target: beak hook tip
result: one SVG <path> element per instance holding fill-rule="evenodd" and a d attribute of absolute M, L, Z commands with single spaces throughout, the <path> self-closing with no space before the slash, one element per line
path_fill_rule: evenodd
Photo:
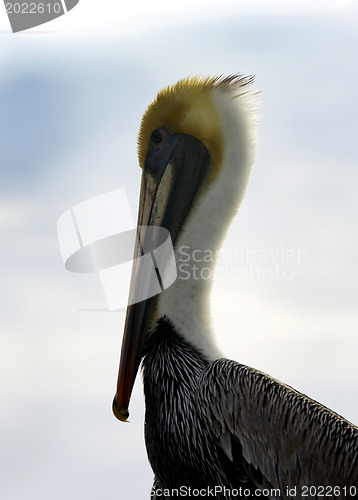
<path fill-rule="evenodd" d="M 112 406 L 113 415 L 119 420 L 123 422 L 128 422 L 129 413 L 127 408 L 121 409 L 119 408 L 117 404 L 117 399 L 115 395 Z"/>

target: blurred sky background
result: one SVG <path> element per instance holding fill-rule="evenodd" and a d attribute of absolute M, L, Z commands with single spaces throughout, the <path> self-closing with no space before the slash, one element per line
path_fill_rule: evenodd
<path fill-rule="evenodd" d="M 63 267 L 57 239 L 56 225 L 59 215 L 75 204 L 114 189 L 124 188 L 136 215 L 140 176 L 135 149 L 140 118 L 150 101 L 162 87 L 186 75 L 256 74 L 256 89 L 260 90 L 260 120 L 258 153 L 246 198 L 227 236 L 212 293 L 212 313 L 219 344 L 224 354 L 268 373 L 316 399 L 358 425 L 358 285 L 357 259 L 358 179 L 358 63 L 358 7 L 356 1 L 270 1 L 256 0 L 212 2 L 130 2 L 104 1 L 82 0 L 70 13 L 47 24 L 13 35 L 4 11 L 0 19 L 0 253 L 1 257 L 0 320 L 0 398 L 0 497 L 6 500 L 89 500 L 121 498 L 148 499 L 153 476 L 146 459 L 143 437 L 144 408 L 141 379 L 137 380 L 131 404 L 131 422 L 123 425 L 112 416 L 111 405 L 114 394 L 125 313 L 91 312 L 80 310 L 106 307 L 97 276 L 68 273 Z"/>

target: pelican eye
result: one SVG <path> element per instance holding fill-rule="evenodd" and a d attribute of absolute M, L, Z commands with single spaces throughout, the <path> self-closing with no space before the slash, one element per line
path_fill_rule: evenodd
<path fill-rule="evenodd" d="M 157 129 L 158 130 L 154 130 L 151 135 L 151 142 L 152 142 L 157 145 L 161 144 L 161 143 L 163 140 L 164 139 L 163 134 L 161 130 Z"/>

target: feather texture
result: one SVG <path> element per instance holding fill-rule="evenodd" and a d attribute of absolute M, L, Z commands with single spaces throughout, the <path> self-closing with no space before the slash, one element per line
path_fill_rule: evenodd
<path fill-rule="evenodd" d="M 334 412 L 288 386 L 256 370 L 232 361 L 222 359 L 213 362 L 203 371 L 197 387 L 198 406 L 201 410 L 201 422 L 208 431 L 208 438 L 215 440 L 221 447 L 225 435 L 225 448 L 227 448 L 228 433 L 242 445 L 242 459 L 262 473 L 266 483 L 281 489 L 281 496 L 285 497 L 285 489 L 296 487 L 301 491 L 303 486 L 340 486 L 343 495 L 343 487 L 355 486 L 358 492 L 358 428 Z M 234 398 L 238 402 L 234 407 L 230 401 Z"/>

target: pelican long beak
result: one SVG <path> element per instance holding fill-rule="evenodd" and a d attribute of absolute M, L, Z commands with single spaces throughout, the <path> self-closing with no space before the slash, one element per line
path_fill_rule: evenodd
<path fill-rule="evenodd" d="M 121 354 L 116 395 L 113 402 L 113 413 L 120 421 L 126 421 L 129 415 L 128 408 L 132 390 L 143 353 L 144 345 L 155 323 L 155 310 L 159 294 L 152 295 L 158 280 L 158 272 L 154 266 L 148 266 L 148 255 L 161 244 L 162 233 L 153 229 L 162 227 L 169 231 L 174 248 L 179 233 L 197 196 L 211 164 L 211 158 L 205 146 L 194 137 L 179 133 L 172 135 L 159 128 L 161 134 L 160 141 L 151 142 L 146 159 L 142 176 L 138 222 L 138 235 L 135 248 L 130 291 Z"/>

